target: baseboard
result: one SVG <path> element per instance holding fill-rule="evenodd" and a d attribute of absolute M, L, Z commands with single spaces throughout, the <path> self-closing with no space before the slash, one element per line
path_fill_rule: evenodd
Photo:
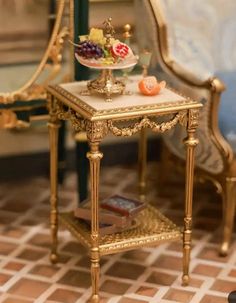
<path fill-rule="evenodd" d="M 38 152 L 40 153 L 21 155 L 16 155 L 9 157 L 1 157 L 0 160 L 0 180 L 5 181 L 3 180 L 18 179 L 27 178 L 35 176 L 49 176 L 49 152 Z M 117 144 L 112 143 L 102 146 L 101 149 L 104 154 L 102 162 L 102 166 L 123 165 L 129 165 L 137 163 L 138 151 L 138 143 L 134 141 Z M 148 139 L 148 153 L 147 157 L 148 161 L 158 161 L 160 158 L 161 143 L 161 139 L 159 137 Z M 66 160 L 66 170 L 71 171 L 75 170 L 75 162 L 76 156 L 74 150 L 68 150 Z"/>

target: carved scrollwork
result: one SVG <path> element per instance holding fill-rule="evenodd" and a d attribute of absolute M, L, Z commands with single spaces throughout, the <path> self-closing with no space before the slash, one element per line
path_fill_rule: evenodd
<path fill-rule="evenodd" d="M 4 129 L 21 128 L 25 128 L 29 126 L 29 123 L 24 121 L 19 120 L 17 119 L 17 115 L 12 111 L 8 109 L 4 110 L 0 110 L 0 129 Z"/>
<path fill-rule="evenodd" d="M 106 121 L 96 121 L 94 122 L 86 120 L 86 130 L 89 141 L 94 142 L 99 142 L 107 135 L 108 131 L 108 126 Z"/>
<path fill-rule="evenodd" d="M 188 125 L 188 129 L 196 129 L 198 127 L 199 115 L 199 109 L 191 109 L 189 110 Z"/>
<path fill-rule="evenodd" d="M 61 103 L 57 101 L 55 105 L 55 114 L 59 120 L 69 120 L 74 130 L 78 132 L 78 131 L 82 131 L 85 130 L 85 123 L 84 119 L 77 114 L 74 110 L 70 108 L 66 109 L 65 108 L 62 103 Z"/>
<path fill-rule="evenodd" d="M 184 219 L 184 223 L 186 231 L 187 230 L 191 230 L 192 228 L 192 218 L 188 217 L 187 217 L 185 218 Z"/>
<path fill-rule="evenodd" d="M 160 124 L 150 120 L 148 117 L 145 117 L 138 122 L 133 125 L 134 126 L 120 128 L 114 125 L 112 120 L 108 120 L 108 129 L 116 136 L 122 136 L 126 137 L 134 135 L 142 129 L 146 128 L 150 128 L 153 132 L 158 132 L 162 133 L 171 129 L 175 126 L 178 122 L 183 121 L 185 114 L 186 116 L 186 111 L 185 111 L 177 113 L 170 121 L 160 123 Z"/>

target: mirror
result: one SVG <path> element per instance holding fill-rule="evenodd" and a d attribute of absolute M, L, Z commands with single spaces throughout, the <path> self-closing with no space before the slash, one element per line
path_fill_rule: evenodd
<path fill-rule="evenodd" d="M 47 46 L 48 40 L 50 36 L 50 28 L 49 15 L 50 11 L 53 7 L 51 0 L 0 0 L 0 73 L 0 92 L 11 92 L 21 87 L 33 74 L 45 51 Z"/>

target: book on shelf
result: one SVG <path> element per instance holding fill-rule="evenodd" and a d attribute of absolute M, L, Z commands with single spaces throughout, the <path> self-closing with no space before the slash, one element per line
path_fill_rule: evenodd
<path fill-rule="evenodd" d="M 119 232 L 123 231 L 124 230 L 119 227 L 118 227 L 114 224 L 107 224 L 99 223 L 99 232 L 101 236 L 102 236 Z M 86 228 L 89 232 L 91 229 L 91 221 L 82 219 L 79 219 L 81 222 Z"/>
<path fill-rule="evenodd" d="M 120 230 L 129 228 L 134 225 L 134 220 L 136 216 L 139 212 L 145 208 L 145 204 L 139 201 L 118 195 L 114 195 L 100 202 L 99 221 L 100 224 L 110 225 L 114 225 Z M 84 200 L 74 211 L 74 216 L 80 219 L 87 221 L 91 221 L 91 202 L 88 200 Z"/>
<path fill-rule="evenodd" d="M 103 224 L 115 224 L 117 227 L 124 228 L 130 225 L 131 224 L 132 218 L 128 218 L 128 217 L 122 214 L 105 209 L 100 209 L 99 216 L 99 222 Z M 85 201 L 81 203 L 79 207 L 77 207 L 74 211 L 74 216 L 78 218 L 86 220 L 91 221 L 91 205 L 90 201 Z"/>
<path fill-rule="evenodd" d="M 130 218 L 133 217 L 146 207 L 146 206 L 143 202 L 118 195 L 114 195 L 102 201 L 101 200 L 100 206 L 102 209 L 106 209 L 115 213 L 118 213 L 125 216 Z"/>

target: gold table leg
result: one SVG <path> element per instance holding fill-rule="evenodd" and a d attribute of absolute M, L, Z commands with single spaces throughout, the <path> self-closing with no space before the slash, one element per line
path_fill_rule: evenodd
<path fill-rule="evenodd" d="M 57 118 L 55 112 L 55 99 L 51 96 L 49 96 L 50 106 L 50 119 L 48 125 L 49 131 L 50 153 L 50 190 L 51 188 L 50 201 L 51 208 L 50 215 L 50 221 L 52 240 L 52 245 L 50 259 L 52 263 L 56 263 L 58 258 L 57 251 L 57 247 L 58 241 L 57 237 L 58 227 L 58 212 L 57 208 L 58 198 L 58 182 L 57 178 L 58 166 L 58 133 L 60 125 L 60 121 Z"/>
<path fill-rule="evenodd" d="M 90 152 L 87 153 L 87 157 L 90 162 L 90 170 L 91 192 L 91 240 L 92 244 L 91 251 L 91 273 L 92 291 L 92 295 L 90 299 L 91 303 L 99 303 L 99 285 L 100 269 L 99 238 L 99 184 L 100 166 L 100 162 L 103 156 L 103 155 L 99 150 L 99 142 L 89 142 L 90 148 Z"/>
<path fill-rule="evenodd" d="M 142 129 L 140 132 L 139 143 L 138 157 L 139 175 L 139 186 L 140 200 L 144 202 L 146 197 L 146 181 L 147 161 L 147 136 L 146 129 Z"/>
<path fill-rule="evenodd" d="M 187 138 L 183 141 L 186 146 L 186 165 L 185 188 L 185 213 L 184 220 L 183 243 L 183 269 L 182 284 L 185 286 L 189 284 L 189 268 L 191 248 L 192 226 L 192 204 L 193 190 L 194 168 L 194 154 L 195 148 L 199 141 L 195 138 L 195 134 L 197 123 L 197 114 L 190 110 L 188 115 Z"/>

